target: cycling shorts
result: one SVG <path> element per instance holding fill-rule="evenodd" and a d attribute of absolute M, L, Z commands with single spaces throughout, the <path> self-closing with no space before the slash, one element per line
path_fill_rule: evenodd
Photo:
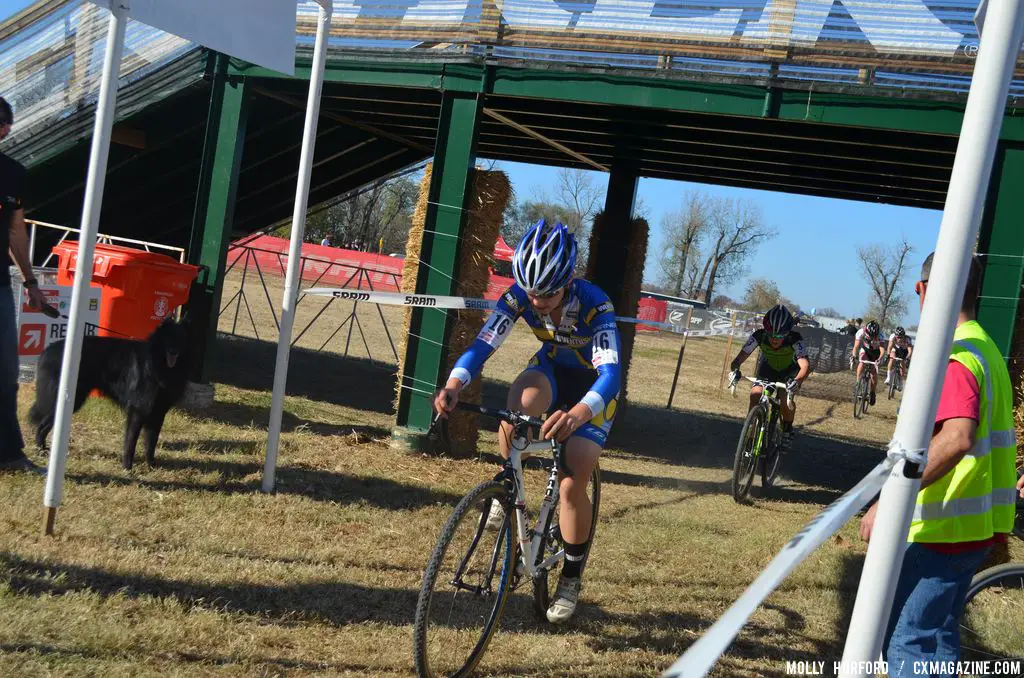
<path fill-rule="evenodd" d="M 582 368 L 578 369 L 566 367 L 556 363 L 547 357 L 547 348 L 536 353 L 530 361 L 526 371 L 540 373 L 547 379 L 551 388 L 553 399 L 547 414 L 560 410 L 568 410 L 580 402 L 598 377 L 597 370 Z M 588 422 L 580 426 L 570 437 L 581 437 L 594 442 L 603 448 L 612 426 L 617 406 L 617 399 L 612 399 L 605 407 L 604 411 L 598 413 Z"/>
<path fill-rule="evenodd" d="M 894 347 L 893 352 L 896 357 L 901 359 L 906 360 L 909 354 L 909 350 L 905 347 Z"/>
<path fill-rule="evenodd" d="M 795 362 L 788 368 L 784 370 L 776 370 L 769 365 L 767 361 L 761 360 L 756 368 L 755 378 L 766 381 L 786 383 L 797 375 L 799 371 L 799 366 Z"/>

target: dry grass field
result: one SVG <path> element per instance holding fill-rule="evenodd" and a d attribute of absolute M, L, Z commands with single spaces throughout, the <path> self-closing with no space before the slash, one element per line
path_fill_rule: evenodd
<path fill-rule="evenodd" d="M 361 304 L 358 314 L 375 362 L 360 348 L 344 358 L 341 332 L 328 342 L 329 351 L 297 350 L 293 355 L 276 495 L 259 493 L 275 346 L 251 339 L 222 337 L 215 353 L 216 404 L 202 412 L 174 412 L 167 421 L 154 469 L 140 462 L 130 474 L 118 465 L 123 418 L 109 403 L 93 400 L 75 417 L 64 504 L 58 513 L 56 538 L 41 537 L 43 480 L 26 476 L 0 476 L 0 676 L 365 676 L 412 674 L 412 618 L 422 573 L 442 523 L 460 496 L 496 470 L 490 454 L 476 460 L 449 460 L 403 454 L 388 448 L 393 383 L 387 340 L 375 308 Z M 851 419 L 850 375 L 814 376 L 800 401 L 798 441 L 783 461 L 780 485 L 746 505 L 733 503 L 727 488 L 745 400 L 718 390 L 725 340 L 690 341 L 673 410 L 665 409 L 679 338 L 646 335 L 638 339 L 632 375 L 632 406 L 617 426 L 602 463 L 603 492 L 601 514 L 580 610 L 572 623 L 558 629 L 535 622 L 527 595 L 515 593 L 479 671 L 484 675 L 656 676 L 703 633 L 805 522 L 876 464 L 894 423 L 895 404 L 883 400 L 862 423 Z M 865 551 L 852 522 L 803 563 L 755 615 L 714 670 L 715 676 L 784 676 L 786 659 L 838 660 Z M 521 327 L 489 367 L 485 399 L 495 403 L 536 344 Z M 298 344 L 316 350 L 351 310 L 338 303 L 324 313 Z M 258 286 L 246 294 L 261 338 L 276 338 L 267 302 Z M 307 298 L 300 306 L 300 329 L 325 302 Z M 542 473 L 527 473 L 532 497 L 539 498 Z M 396 309 L 383 310 L 391 328 L 402 327 Z M 493 454 L 492 434 L 484 431 L 480 448 Z M 31 385 L 21 391 L 23 415 L 32 397 Z"/>

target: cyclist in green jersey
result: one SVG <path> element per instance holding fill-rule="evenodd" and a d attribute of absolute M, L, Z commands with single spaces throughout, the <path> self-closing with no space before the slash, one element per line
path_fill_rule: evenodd
<path fill-rule="evenodd" d="M 787 392 L 795 394 L 810 372 L 810 365 L 800 334 L 794 331 L 795 319 L 787 308 L 780 303 L 766 313 L 763 320 L 763 328 L 753 332 L 732 363 L 731 384 L 737 382 L 741 377 L 739 368 L 757 347 L 762 352 L 756 371 L 756 379 L 785 383 Z M 781 404 L 784 434 L 787 442 L 791 439 L 793 422 L 795 417 L 795 403 L 791 409 L 788 399 L 782 393 Z M 750 408 L 756 407 L 764 390 L 756 383 L 750 391 Z"/>

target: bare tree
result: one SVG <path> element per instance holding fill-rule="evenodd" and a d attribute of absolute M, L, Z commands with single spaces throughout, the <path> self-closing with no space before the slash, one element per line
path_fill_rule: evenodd
<path fill-rule="evenodd" d="M 319 242 L 326 235 L 331 235 L 336 246 L 367 251 L 400 251 L 404 248 L 419 187 L 412 178 L 402 176 L 375 184 L 341 202 L 312 208 L 307 216 L 306 241 Z M 290 224 L 281 229 L 286 234 Z"/>
<path fill-rule="evenodd" d="M 569 213 L 567 227 L 581 241 L 585 232 L 596 213 L 600 210 L 600 205 L 602 194 L 600 190 L 594 186 L 592 177 L 590 172 L 584 170 L 563 168 L 558 171 L 555 192 L 557 202 L 564 206 Z"/>
<path fill-rule="evenodd" d="M 883 328 L 890 326 L 890 321 L 896 322 L 907 312 L 907 302 L 900 285 L 901 279 L 906 270 L 908 255 L 914 250 L 904 237 L 896 245 L 886 246 L 877 244 L 858 248 L 858 257 L 864 277 L 871 287 L 867 316 L 876 317 Z"/>
<path fill-rule="evenodd" d="M 665 215 L 662 221 L 666 242 L 660 261 L 663 282 L 673 296 L 682 296 L 685 290 L 688 295 L 692 290 L 696 277 L 694 262 L 698 254 L 697 243 L 708 228 L 708 201 L 705 195 L 697 191 L 690 191 L 683 198 L 680 210 Z"/>
<path fill-rule="evenodd" d="M 747 310 L 760 312 L 764 312 L 782 300 L 782 295 L 776 283 L 765 278 L 755 278 L 748 282 L 742 305 Z"/>
<path fill-rule="evenodd" d="M 690 292 L 690 297 L 703 293 L 705 303 L 710 303 L 716 284 L 729 282 L 744 272 L 747 259 L 752 255 L 760 243 L 775 236 L 775 229 L 766 225 L 760 207 L 748 200 L 739 201 L 721 198 L 709 198 L 708 203 L 708 226 L 702 249 L 707 253 L 701 272 Z"/>

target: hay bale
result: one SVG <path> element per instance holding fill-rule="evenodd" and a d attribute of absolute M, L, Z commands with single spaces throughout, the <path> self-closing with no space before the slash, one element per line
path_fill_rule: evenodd
<path fill-rule="evenodd" d="M 630 221 L 629 237 L 626 247 L 626 267 L 624 281 L 613 289 L 605 289 L 612 301 L 619 316 L 634 316 L 638 307 L 649 238 L 649 224 L 644 218 L 635 218 Z M 628 400 L 628 376 L 636 328 L 634 324 L 621 323 L 618 328 L 621 342 L 620 357 L 622 380 L 619 408 L 619 412 L 623 413 Z M 615 237 L 614 229 L 609 229 L 605 215 L 602 211 L 595 216 L 590 242 L 589 255 L 585 277 L 589 280 L 594 280 L 597 276 L 596 260 L 601 241 L 607 231 L 612 234 L 608 237 Z"/>
<path fill-rule="evenodd" d="M 1024 303 L 1018 302 L 1016 320 L 1008 365 L 1014 389 L 1014 402 L 1015 425 L 1018 442 L 1024 440 Z M 1017 464 L 1018 468 L 1024 467 L 1024 445 L 1018 445 L 1018 451 Z"/>
<path fill-rule="evenodd" d="M 510 182 L 504 172 L 475 169 L 472 173 L 466 218 L 461 234 L 453 295 L 475 298 L 483 297 L 488 288 L 494 248 L 506 208 L 513 195 Z M 419 260 L 427 210 L 427 202 L 432 166 L 427 165 L 409 235 L 403 272 L 402 291 L 413 293 L 419 269 Z M 475 339 L 486 317 L 485 313 L 475 310 L 447 311 L 450 325 L 447 337 L 448 360 L 441 378 L 445 378 L 459 356 Z M 455 456 L 468 456 L 475 454 L 478 431 L 477 417 L 468 413 L 459 412 L 450 417 L 449 432 L 453 447 L 449 452 Z M 462 393 L 463 401 L 479 403 L 482 393 L 482 381 L 477 377 Z M 406 313 L 404 335 L 408 336 L 411 320 L 411 308 Z M 400 361 L 399 374 L 404 372 Z M 404 360 L 404 336 L 403 350 L 400 354 Z"/>
<path fill-rule="evenodd" d="M 473 174 L 472 187 L 468 204 L 469 211 L 459 252 L 458 275 L 455 295 L 480 299 L 487 293 L 495 245 L 507 206 L 512 196 L 511 184 L 506 174 L 500 171 L 477 170 Z M 446 374 L 454 366 L 454 362 L 476 338 L 488 314 L 473 310 L 458 310 L 448 340 L 448 357 Z M 477 453 L 478 417 L 469 413 L 459 412 L 450 418 L 449 432 L 453 447 L 452 455 L 467 456 Z M 464 390 L 461 397 L 467 402 L 480 403 L 482 395 L 482 379 L 478 376 Z"/>

